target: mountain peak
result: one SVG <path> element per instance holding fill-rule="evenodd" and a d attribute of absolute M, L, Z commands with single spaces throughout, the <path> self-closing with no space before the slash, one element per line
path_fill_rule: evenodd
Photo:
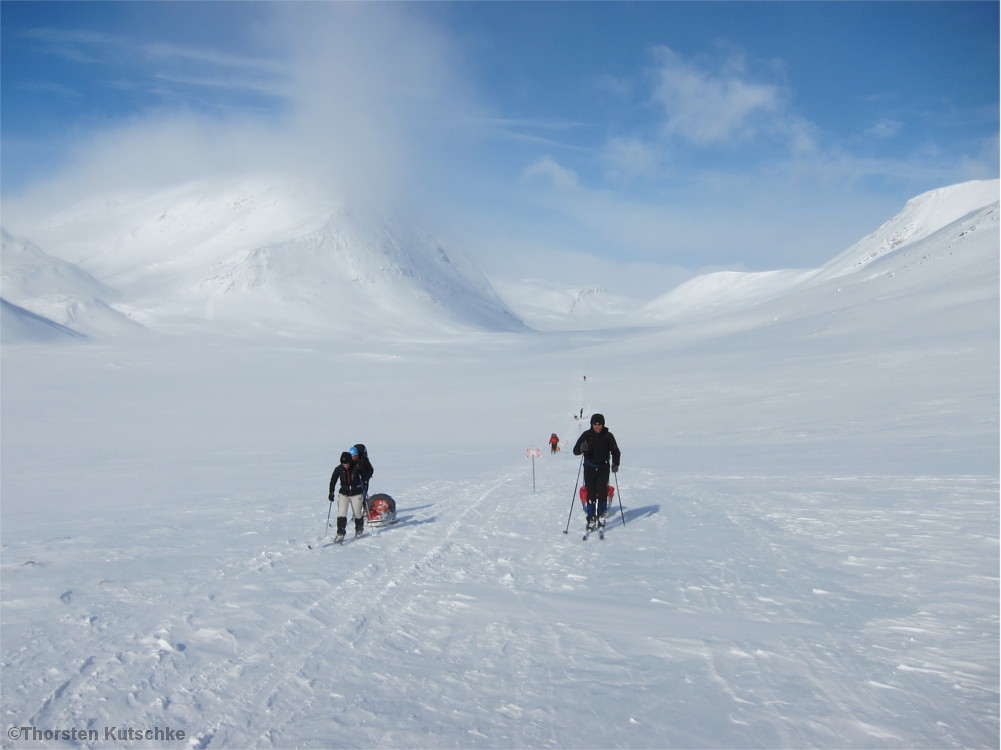
<path fill-rule="evenodd" d="M 395 335 L 467 329 L 518 330 L 524 325 L 505 307 L 479 272 L 427 231 L 385 209 L 369 210 L 328 198 L 307 184 L 258 177 L 240 181 L 191 183 L 148 194 L 101 196 L 37 222 L 33 240 L 103 288 L 95 297 L 117 300 L 116 308 L 152 328 L 202 322 L 215 327 L 275 327 L 319 333 L 353 330 L 360 317 L 371 335 Z M 32 294 L 21 289 L 10 301 L 25 304 Z"/>
<path fill-rule="evenodd" d="M 929 191 L 909 200 L 898 214 L 832 260 L 820 270 L 824 278 L 830 278 L 855 271 L 907 244 L 920 240 L 973 212 L 997 202 L 999 198 L 999 180 L 972 181 Z"/>

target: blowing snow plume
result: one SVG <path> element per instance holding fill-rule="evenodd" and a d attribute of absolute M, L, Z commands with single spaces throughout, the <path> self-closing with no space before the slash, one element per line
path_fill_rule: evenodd
<path fill-rule="evenodd" d="M 428 191 L 435 175 L 441 175 L 445 155 L 455 148 L 461 128 L 475 117 L 475 97 L 455 72 L 464 68 L 457 61 L 453 42 L 407 8 L 365 4 L 308 3 L 248 6 L 245 13 L 232 17 L 243 53 L 216 55 L 179 44 L 152 45 L 129 39 L 107 39 L 134 54 L 150 78 L 165 87 L 158 104 L 76 136 L 65 148 L 68 156 L 55 174 L 45 175 L 20 196 L 5 195 L 5 226 L 21 235 L 20 220 L 52 212 L 92 195 L 111 192 L 154 190 L 194 180 L 228 178 L 265 173 L 310 181 L 334 200 L 350 200 L 352 204 L 403 209 Z M 104 50 L 85 48 L 79 52 L 99 56 Z"/>

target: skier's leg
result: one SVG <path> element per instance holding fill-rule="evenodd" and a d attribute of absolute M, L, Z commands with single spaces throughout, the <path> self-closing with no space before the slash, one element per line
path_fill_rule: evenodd
<path fill-rule="evenodd" d="M 597 487 L 596 480 L 597 468 L 585 465 L 584 472 L 584 480 L 587 494 L 586 515 L 587 527 L 589 530 L 594 528 L 596 522 L 595 518 L 596 514 L 596 504 L 595 499 L 598 497 L 596 487 Z"/>
<path fill-rule="evenodd" d="M 338 505 L 337 526 L 337 536 L 341 537 L 345 536 L 347 523 L 347 513 L 349 501 L 348 496 L 340 493 L 338 493 L 337 500 Z"/>
<path fill-rule="evenodd" d="M 604 467 L 596 473 L 599 475 L 596 481 L 597 503 L 597 515 L 602 518 L 606 515 L 608 495 L 608 491 L 609 471 L 608 467 Z"/>
<path fill-rule="evenodd" d="M 358 535 L 362 533 L 364 527 L 363 502 L 363 495 L 351 496 L 352 507 L 353 506 L 355 526 L 355 534 Z"/>
<path fill-rule="evenodd" d="M 586 514 L 589 521 L 593 518 L 594 514 L 595 505 L 594 482 L 596 469 L 591 466 L 585 465 L 584 470 L 584 485 L 586 489 L 587 504 L 586 505 Z"/>

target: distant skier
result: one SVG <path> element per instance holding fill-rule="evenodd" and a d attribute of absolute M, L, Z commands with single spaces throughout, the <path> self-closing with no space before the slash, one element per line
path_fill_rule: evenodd
<path fill-rule="evenodd" d="M 611 473 L 617 473 L 620 461 L 620 450 L 612 433 L 605 429 L 605 417 L 597 412 L 591 416 L 591 428 L 580 435 L 573 449 L 573 455 L 581 455 L 584 469 L 584 484 L 587 494 L 586 514 L 587 518 L 587 530 L 592 531 L 598 526 L 604 527 L 608 496 L 607 491 L 610 470 L 609 459 L 611 459 Z"/>
<path fill-rule="evenodd" d="M 340 481 L 340 489 L 337 495 L 338 504 L 336 541 L 342 541 L 346 533 L 348 505 L 351 505 L 355 522 L 355 536 L 361 535 L 364 528 L 364 516 L 363 503 L 365 492 L 365 483 L 364 472 L 356 465 L 350 452 L 343 452 L 340 457 L 340 463 L 334 470 L 330 480 L 328 498 L 330 502 L 334 502 L 336 484 Z"/>
<path fill-rule="evenodd" d="M 552 433 L 549 443 L 551 447 L 551 454 L 556 454 L 559 450 L 559 439 L 556 433 Z"/>

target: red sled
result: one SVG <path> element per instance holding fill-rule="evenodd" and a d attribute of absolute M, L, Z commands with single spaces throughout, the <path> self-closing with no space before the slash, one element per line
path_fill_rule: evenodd
<path fill-rule="evenodd" d="M 396 512 L 396 504 L 393 498 L 387 494 L 383 493 L 378 493 L 368 497 L 368 503 L 369 511 L 366 518 L 367 525 L 378 527 L 392 524 L 397 521 Z"/>
<path fill-rule="evenodd" d="M 581 486 L 579 491 L 579 495 L 582 505 L 586 507 L 587 503 L 587 490 L 585 486 Z M 614 495 L 615 489 L 612 485 L 607 485 L 607 497 L 608 501 L 612 500 Z"/>

